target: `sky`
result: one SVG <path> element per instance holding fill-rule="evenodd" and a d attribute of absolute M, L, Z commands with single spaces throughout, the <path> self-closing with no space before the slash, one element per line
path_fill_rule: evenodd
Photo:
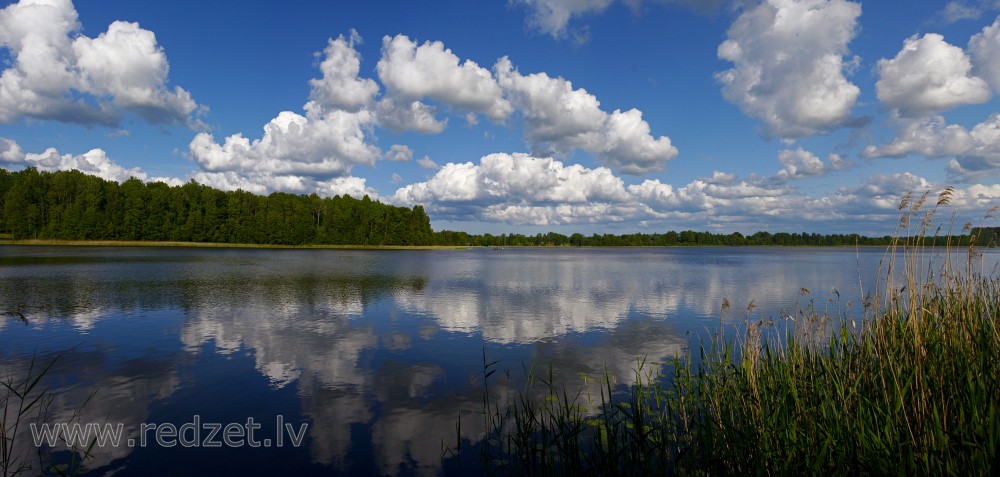
<path fill-rule="evenodd" d="M 435 228 L 478 233 L 652 233 L 687 229 L 719 233 L 792 232 L 891 234 L 898 224 L 901 196 L 930 191 L 929 206 L 946 186 L 953 188 L 949 204 L 938 212 L 939 225 L 959 231 L 964 224 L 998 226 L 989 210 L 1000 203 L 1000 0 L 877 2 L 833 0 L 554 0 L 265 2 L 215 1 L 26 0 L 0 3 L 0 168 L 76 169 L 116 181 L 136 178 L 179 185 L 191 180 L 224 190 L 369 197 L 398 206 L 423 205 Z"/>

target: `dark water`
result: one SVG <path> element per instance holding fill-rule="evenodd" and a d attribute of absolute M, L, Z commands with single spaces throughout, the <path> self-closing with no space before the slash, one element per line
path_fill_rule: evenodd
<path fill-rule="evenodd" d="M 858 312 L 860 292 L 872 288 L 884 250 L 835 248 L 528 249 L 445 251 L 366 251 L 32 247 L 1 246 L 0 251 L 0 312 L 19 311 L 28 323 L 13 315 L 0 317 L 0 372 L 15 379 L 25 377 L 33 356 L 40 364 L 59 358 L 42 383 L 55 392 L 43 421 L 122 425 L 121 444 L 96 447 L 88 464 L 96 475 L 180 475 L 194 472 L 263 475 L 352 474 L 431 475 L 442 473 L 442 449 L 457 442 L 456 419 L 463 414 L 461 437 L 475 440 L 483 430 L 475 414 L 481 407 L 483 354 L 517 376 L 525 365 L 552 366 L 563 382 L 575 386 L 584 374 L 601 375 L 605 367 L 627 386 L 638 356 L 653 362 L 669 361 L 718 329 L 721 302 L 726 298 L 732 305 L 723 318 L 729 323 L 742 322 L 752 299 L 752 318 L 778 317 L 810 305 L 824 312 Z M 244 425 L 242 440 L 216 447 L 183 445 L 182 438 L 204 444 L 210 427 L 203 423 Z M 164 423 L 191 431 L 162 445 L 153 438 Z M 988 251 L 978 265 L 990 273 L 999 256 Z M 247 421 L 258 422 L 252 447 Z M 19 435 L 20 446 L 32 446 L 31 435 Z M 65 459 L 69 453 L 54 449 L 51 456 Z M 928 260 L 939 265 L 944 259 L 929 253 Z M 303 441 L 297 447 L 290 442 L 301 432 Z"/>

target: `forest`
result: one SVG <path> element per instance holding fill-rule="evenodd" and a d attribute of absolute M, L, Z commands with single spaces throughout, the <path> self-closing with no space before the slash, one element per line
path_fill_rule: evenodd
<path fill-rule="evenodd" d="M 0 235 L 17 240 L 30 239 L 129 241 L 166 241 L 280 245 L 445 246 L 583 246 L 606 247 L 633 246 L 820 246 L 889 245 L 891 236 L 867 237 L 856 234 L 776 233 L 761 231 L 746 236 L 738 232 L 723 234 L 690 231 L 656 233 L 567 235 L 552 232 L 534 235 L 512 234 L 471 234 L 459 231 L 433 231 L 423 206 L 398 207 L 371 200 L 367 195 L 359 200 L 348 195 L 322 198 L 315 194 L 299 195 L 277 192 L 264 196 L 240 190 L 222 191 L 191 181 L 179 187 L 131 178 L 121 184 L 77 171 L 46 172 L 30 168 L 14 172 L 0 168 Z M 980 246 L 995 246 L 1000 228 L 973 228 L 970 233 Z M 937 237 L 928 239 L 928 245 L 938 242 L 943 246 L 949 237 Z"/>
<path fill-rule="evenodd" d="M 0 169 L 0 231 L 15 239 L 164 241 L 299 245 L 313 244 L 320 245 L 430 245 L 433 239 L 429 218 L 420 205 L 410 209 L 386 205 L 368 198 L 356 199 L 349 196 L 322 198 L 316 195 L 295 195 L 277 192 L 264 197 L 240 190 L 225 192 L 191 181 L 181 186 L 170 186 L 161 182 L 146 183 L 134 178 L 120 184 L 76 171 L 42 172 L 29 168 L 15 173 Z"/>

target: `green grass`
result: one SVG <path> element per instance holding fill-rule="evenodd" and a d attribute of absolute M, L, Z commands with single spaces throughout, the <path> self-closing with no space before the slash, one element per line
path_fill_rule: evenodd
<path fill-rule="evenodd" d="M 498 394 L 503 376 L 494 376 L 498 363 L 483 361 L 484 390 L 481 414 L 486 431 L 479 442 L 465 445 L 479 450 L 481 470 L 487 474 L 514 475 L 846 475 L 869 474 L 934 475 L 990 475 L 1000 469 L 1000 333 L 996 324 L 1000 308 L 1000 281 L 995 274 L 980 274 L 975 248 L 956 243 L 941 251 L 923 246 L 937 208 L 921 211 L 926 195 L 912 203 L 905 197 L 896 241 L 887 250 L 877 287 L 866 296 L 859 316 L 850 316 L 843 306 L 836 316 L 827 316 L 808 306 L 776 321 L 751 321 L 752 301 L 739 332 L 721 333 L 702 343 L 695 358 L 676 356 L 668 367 L 637 360 L 633 385 L 623 394 L 613 386 L 616 377 L 605 372 L 599 393 L 554 382 L 551 367 L 544 377 L 525 369 L 526 385 L 518 392 Z M 459 439 L 443 456 L 461 459 L 463 444 Z M 943 251 L 943 263 L 930 266 L 928 258 Z M 947 205 L 951 191 L 947 188 L 936 205 Z"/>

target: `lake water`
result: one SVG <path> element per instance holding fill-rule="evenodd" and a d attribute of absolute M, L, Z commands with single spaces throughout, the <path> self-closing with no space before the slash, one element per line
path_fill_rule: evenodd
<path fill-rule="evenodd" d="M 873 286 L 884 250 L 843 248 L 488 249 L 432 251 L 384 251 L 40 247 L 0 246 L 0 312 L 20 311 L 28 321 L 0 315 L 0 369 L 4 376 L 24 377 L 33 356 L 40 364 L 59 358 L 42 383 L 55 392 L 43 421 L 122 425 L 121 444 L 95 448 L 88 464 L 95 475 L 173 475 L 193 472 L 263 475 L 357 474 L 434 475 L 442 472 L 441 450 L 456 443 L 456 419 L 463 414 L 461 437 L 474 440 L 483 430 L 474 413 L 481 408 L 483 355 L 519 376 L 523 366 L 549 366 L 570 387 L 579 385 L 581 373 L 600 376 L 605 368 L 628 384 L 637 358 L 667 362 L 718 330 L 723 299 L 732 303 L 723 320 L 731 324 L 745 321 L 747 305 L 753 300 L 752 319 L 778 318 L 811 304 L 820 311 L 860 314 L 859 295 Z M 243 434 L 215 448 L 206 443 L 213 425 L 240 424 Z M 992 272 L 1000 255 L 987 250 L 978 267 Z"/>

